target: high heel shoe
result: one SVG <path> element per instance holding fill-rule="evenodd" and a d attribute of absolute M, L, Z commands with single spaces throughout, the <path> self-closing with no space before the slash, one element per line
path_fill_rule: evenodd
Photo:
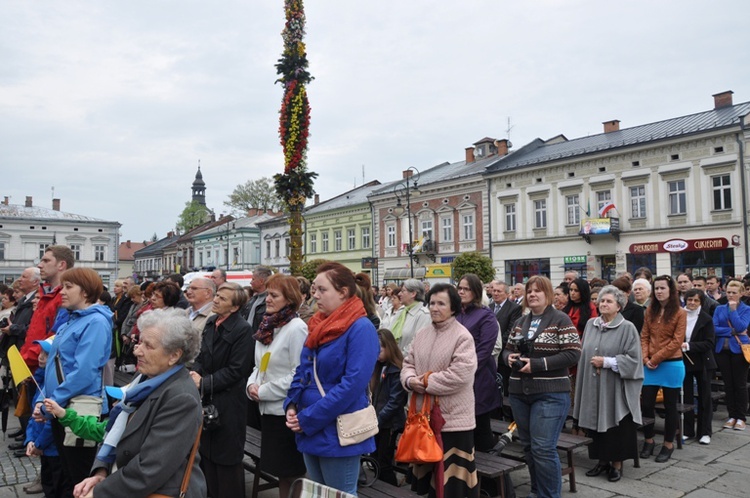
<path fill-rule="evenodd" d="M 655 446 L 655 442 L 648 442 L 644 441 L 642 449 L 640 453 L 640 458 L 647 459 L 653 454 Z"/>
<path fill-rule="evenodd" d="M 593 477 L 599 476 L 603 473 L 610 471 L 610 467 L 609 463 L 605 463 L 599 462 L 595 467 L 586 472 L 586 476 Z"/>
<path fill-rule="evenodd" d="M 655 459 L 656 462 L 661 463 L 667 462 L 670 458 L 674 450 L 674 446 L 671 448 L 667 448 L 666 446 L 662 446 L 661 450 L 659 454 Z"/>

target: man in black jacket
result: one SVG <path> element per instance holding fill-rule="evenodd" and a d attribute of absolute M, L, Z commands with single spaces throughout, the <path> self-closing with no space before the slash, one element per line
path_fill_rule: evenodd
<path fill-rule="evenodd" d="M 513 300 L 509 293 L 509 287 L 505 282 L 499 281 L 493 281 L 490 285 L 493 301 L 490 306 L 494 313 L 500 327 L 500 333 L 499 337 L 502 341 L 502 347 L 504 348 L 512 331 L 513 327 L 522 314 L 522 307 Z M 498 360 L 497 370 L 503 377 L 503 391 L 507 396 L 508 390 L 508 379 L 512 370 L 503 362 Z M 512 417 L 509 407 L 503 407 L 503 412 L 504 418 L 510 420 Z"/>

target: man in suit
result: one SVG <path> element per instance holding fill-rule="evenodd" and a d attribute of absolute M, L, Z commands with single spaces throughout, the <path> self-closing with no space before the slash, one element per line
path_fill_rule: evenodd
<path fill-rule="evenodd" d="M 504 281 L 493 281 L 490 285 L 493 301 L 489 306 L 494 312 L 500 328 L 500 332 L 499 337 L 502 342 L 501 352 L 507 342 L 515 322 L 522 316 L 522 308 L 513 300 L 509 294 L 509 287 Z M 497 370 L 503 377 L 503 392 L 507 395 L 509 386 L 508 386 L 511 368 L 501 361 L 497 361 Z M 510 420 L 512 416 L 509 407 L 503 407 L 503 417 Z"/>
<path fill-rule="evenodd" d="M 513 292 L 514 302 L 519 305 L 522 305 L 524 297 L 525 291 L 525 287 L 523 283 L 516 283 L 513 288 Z"/>

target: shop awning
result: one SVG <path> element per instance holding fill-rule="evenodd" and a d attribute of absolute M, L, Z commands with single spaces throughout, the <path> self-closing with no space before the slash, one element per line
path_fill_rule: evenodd
<path fill-rule="evenodd" d="M 394 280 L 398 280 L 400 281 L 412 278 L 411 275 L 411 268 L 393 268 L 391 269 L 386 269 L 384 279 L 385 281 Z M 425 277 L 426 269 L 422 267 L 417 267 L 419 268 L 414 268 L 414 278 L 418 279 L 422 279 Z"/>

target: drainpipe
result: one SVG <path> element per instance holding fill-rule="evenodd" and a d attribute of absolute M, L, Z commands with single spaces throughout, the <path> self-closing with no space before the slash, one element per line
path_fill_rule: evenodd
<path fill-rule="evenodd" d="M 746 115 L 739 116 L 740 133 L 736 133 L 736 140 L 739 147 L 739 160 L 741 177 L 742 199 L 742 210 L 743 240 L 745 263 L 745 274 L 750 273 L 750 248 L 748 244 L 748 225 L 747 202 L 746 174 L 744 162 L 744 152 L 745 122 Z"/>
<path fill-rule="evenodd" d="M 489 256 L 493 263 L 494 268 L 493 248 L 492 233 L 493 233 L 492 224 L 492 215 L 493 205 L 491 199 L 491 185 L 492 179 L 488 178 L 487 181 L 487 202 L 488 224 L 488 234 Z M 502 277 L 501 280 L 505 280 Z M 497 275 L 494 277 L 497 278 Z"/>

